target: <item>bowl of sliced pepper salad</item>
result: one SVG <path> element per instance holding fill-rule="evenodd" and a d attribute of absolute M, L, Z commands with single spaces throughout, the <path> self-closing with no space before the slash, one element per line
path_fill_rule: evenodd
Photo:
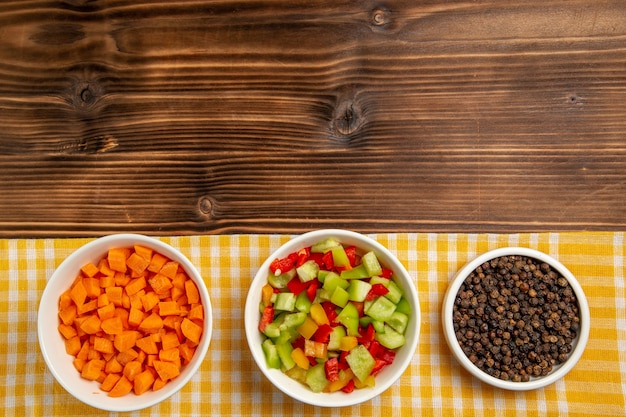
<path fill-rule="evenodd" d="M 301 402 L 322 407 L 338 407 L 359 404 L 380 395 L 399 379 L 411 362 L 417 346 L 420 327 L 420 310 L 415 283 L 401 262 L 388 249 L 372 238 L 352 231 L 337 229 L 325 229 L 306 233 L 290 240 L 269 256 L 259 269 L 250 286 L 245 305 L 245 331 L 252 356 L 262 372 L 280 391 Z"/>

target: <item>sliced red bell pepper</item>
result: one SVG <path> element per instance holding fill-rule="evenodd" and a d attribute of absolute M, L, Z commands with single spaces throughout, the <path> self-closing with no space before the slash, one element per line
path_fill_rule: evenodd
<path fill-rule="evenodd" d="M 299 348 L 303 350 L 304 350 L 304 345 L 305 341 L 304 337 L 300 336 L 294 340 L 291 344 L 293 348 L 294 349 Z"/>
<path fill-rule="evenodd" d="M 319 326 L 317 330 L 315 332 L 312 337 L 312 340 L 323 343 L 328 343 L 329 341 L 330 334 L 332 333 L 333 329 L 329 324 L 324 324 L 320 326 Z"/>
<path fill-rule="evenodd" d="M 270 268 L 271 273 L 277 276 L 281 274 L 289 271 L 295 267 L 295 260 L 290 256 L 280 259 L 277 258 L 272 261 L 269 268 Z"/>
<path fill-rule="evenodd" d="M 378 352 L 381 346 L 379 342 L 376 340 L 372 340 L 368 349 L 368 350 L 373 357 L 376 358 L 377 358 Z"/>
<path fill-rule="evenodd" d="M 371 372 L 370 375 L 375 375 L 379 373 L 384 367 L 388 365 L 388 363 L 383 360 L 379 359 L 375 359 L 375 363 L 374 367 Z"/>
<path fill-rule="evenodd" d="M 366 328 L 361 331 L 361 336 L 357 338 L 357 339 L 360 344 L 364 344 L 372 342 L 374 339 L 375 334 L 375 330 L 372 324 L 368 324 Z"/>
<path fill-rule="evenodd" d="M 268 324 L 272 323 L 274 316 L 274 308 L 272 304 L 265 306 L 259 324 L 259 330 L 260 332 L 264 332 Z"/>
<path fill-rule="evenodd" d="M 287 283 L 287 287 L 293 294 L 297 296 L 298 295 L 303 291 L 304 291 L 310 286 L 310 282 L 302 282 L 298 276 L 296 275 Z"/>
<path fill-rule="evenodd" d="M 344 248 L 346 255 L 347 256 L 351 266 L 353 267 L 356 266 L 357 257 L 356 252 L 356 247 L 354 246 L 349 246 Z"/>
<path fill-rule="evenodd" d="M 355 385 L 354 380 L 352 379 L 340 390 L 346 393 L 350 393 L 354 391 Z"/>
<path fill-rule="evenodd" d="M 339 314 L 336 311 L 336 307 L 333 303 L 329 301 L 322 302 L 322 306 L 330 322 L 333 323 Z"/>
<path fill-rule="evenodd" d="M 385 361 L 387 364 L 391 364 L 395 360 L 396 352 L 387 348 L 383 347 L 385 346 L 380 345 L 376 354 L 375 358 Z"/>
<path fill-rule="evenodd" d="M 339 360 L 335 357 L 329 359 L 324 363 L 324 367 L 327 380 L 331 382 L 339 380 Z"/>
<path fill-rule="evenodd" d="M 339 360 L 339 365 L 338 365 L 341 370 L 345 370 L 350 368 L 346 358 L 347 356 L 350 352 L 348 351 L 343 351 L 340 353 Z"/>
<path fill-rule="evenodd" d="M 373 285 L 372 286 L 366 297 L 366 301 L 370 301 L 380 296 L 382 296 L 386 295 L 389 291 L 383 284 L 378 283 Z"/>
<path fill-rule="evenodd" d="M 324 268 L 323 254 L 319 253 L 310 253 L 309 258 L 309 260 L 312 260 L 316 262 L 320 268 Z"/>
<path fill-rule="evenodd" d="M 382 268 L 382 272 L 380 275 L 381 277 L 389 279 L 392 278 L 393 272 L 392 270 L 384 268 Z"/>
<path fill-rule="evenodd" d="M 359 317 L 360 318 L 364 316 L 364 302 L 351 301 L 354 306 L 356 307 Z"/>
<path fill-rule="evenodd" d="M 334 262 L 333 258 L 332 251 L 328 250 L 322 257 L 323 265 L 326 270 L 331 271 L 334 269 Z"/>
<path fill-rule="evenodd" d="M 297 251 L 297 256 L 296 267 L 298 267 L 305 263 L 307 260 L 308 262 L 311 253 L 310 251 L 310 247 L 306 247 Z"/>
<path fill-rule="evenodd" d="M 316 279 L 314 279 L 310 281 L 309 285 L 306 290 L 307 295 L 311 303 L 313 303 L 316 297 L 316 293 L 319 286 L 319 281 Z"/>

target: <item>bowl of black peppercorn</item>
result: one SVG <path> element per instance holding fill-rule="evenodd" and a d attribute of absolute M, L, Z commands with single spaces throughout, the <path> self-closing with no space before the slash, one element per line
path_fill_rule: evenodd
<path fill-rule="evenodd" d="M 456 359 L 470 373 L 483 382 L 499 388 L 518 391 L 542 388 L 564 377 L 576 364 L 582 356 L 589 336 L 590 316 L 588 304 L 582 288 L 572 273 L 562 264 L 551 256 L 533 249 L 518 247 L 505 247 L 484 253 L 462 267 L 452 279 L 444 298 L 442 309 L 442 323 L 446 341 Z"/>

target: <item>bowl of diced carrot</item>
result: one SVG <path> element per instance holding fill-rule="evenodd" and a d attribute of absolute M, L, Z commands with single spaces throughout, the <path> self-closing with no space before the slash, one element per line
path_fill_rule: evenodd
<path fill-rule="evenodd" d="M 212 310 L 207 288 L 197 269 L 180 251 L 158 239 L 136 234 L 115 234 L 91 241 L 68 256 L 58 267 L 49 279 L 40 302 L 38 314 L 38 336 L 42 354 L 49 369 L 60 385 L 77 399 L 93 407 L 114 412 L 134 411 L 149 407 L 167 399 L 182 389 L 198 370 L 209 348 L 212 330 Z"/>

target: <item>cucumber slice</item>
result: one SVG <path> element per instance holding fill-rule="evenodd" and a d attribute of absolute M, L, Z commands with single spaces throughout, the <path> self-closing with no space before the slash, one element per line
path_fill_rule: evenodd
<path fill-rule="evenodd" d="M 281 362 L 283 367 L 287 370 L 292 369 L 295 365 L 295 361 L 291 358 L 291 353 L 293 349 L 290 343 L 282 343 L 280 344 L 276 344 L 276 350 Z"/>
<path fill-rule="evenodd" d="M 374 358 L 367 349 L 363 345 L 355 346 L 346 357 L 346 360 L 352 371 L 359 381 L 364 382 L 371 373 L 374 367 L 376 362 Z"/>
<path fill-rule="evenodd" d="M 349 295 L 347 291 L 339 286 L 337 286 L 330 297 L 331 302 L 339 307 L 345 307 L 349 300 Z"/>
<path fill-rule="evenodd" d="M 343 246 L 339 245 L 331 248 L 333 258 L 333 262 L 336 267 L 346 267 L 350 266 L 350 262 L 348 257 Z"/>
<path fill-rule="evenodd" d="M 336 319 L 337 321 L 345 326 L 347 331 L 347 335 L 352 336 L 358 336 L 359 334 L 358 330 L 359 322 L 359 314 L 357 309 L 352 302 L 348 302 L 339 314 Z"/>
<path fill-rule="evenodd" d="M 374 252 L 370 251 L 362 256 L 361 261 L 367 271 L 369 277 L 376 276 L 382 274 L 382 268 Z"/>
<path fill-rule="evenodd" d="M 409 303 L 406 298 L 402 297 L 398 303 L 397 302 L 397 306 L 396 311 L 405 314 L 409 316 L 411 315 L 412 309 Z"/>
<path fill-rule="evenodd" d="M 270 273 L 268 277 L 268 283 L 274 288 L 281 289 L 286 288 L 288 282 L 296 276 L 296 269 L 294 268 L 289 271 L 283 273 L 277 276 Z"/>
<path fill-rule="evenodd" d="M 385 321 L 389 319 L 392 315 L 396 308 L 396 305 L 388 299 L 384 297 L 378 297 L 373 301 L 365 311 L 365 314 L 371 317 L 375 320 L 381 321 Z"/>
<path fill-rule="evenodd" d="M 348 288 L 349 284 L 347 280 L 341 278 L 338 274 L 334 272 L 330 272 L 326 277 L 324 281 L 323 288 L 330 294 L 334 293 L 335 288 L 339 286 L 344 289 Z"/>
<path fill-rule="evenodd" d="M 349 286 L 347 290 L 349 296 L 349 300 L 353 301 L 362 302 L 364 301 L 367 295 L 373 286 L 367 282 L 358 279 L 349 281 Z"/>
<path fill-rule="evenodd" d="M 346 329 L 342 326 L 333 327 L 333 330 L 330 335 L 328 344 L 327 349 L 330 351 L 339 350 L 341 338 L 346 336 Z"/>
<path fill-rule="evenodd" d="M 303 312 L 294 312 L 296 313 L 287 314 L 279 328 L 281 331 L 294 328 L 300 326 L 306 320 L 307 314 Z"/>
<path fill-rule="evenodd" d="M 274 309 L 284 311 L 293 311 L 295 308 L 296 296 L 292 293 L 284 292 L 286 293 L 281 293 L 277 294 L 276 300 L 274 304 Z"/>
<path fill-rule="evenodd" d="M 324 368 L 324 364 L 320 363 L 321 364 L 316 365 L 308 370 L 305 379 L 307 384 L 313 392 L 317 393 L 322 392 L 328 383 L 326 377 Z"/>
<path fill-rule="evenodd" d="M 396 310 L 387 321 L 386 323 L 395 330 L 399 333 L 404 334 L 408 323 L 409 318 L 405 313 L 401 313 Z"/>
<path fill-rule="evenodd" d="M 375 338 L 380 344 L 389 349 L 395 349 L 400 347 L 405 344 L 406 340 L 404 335 L 395 331 L 390 325 L 385 325 L 384 333 L 376 333 Z"/>
<path fill-rule="evenodd" d="M 264 353 L 266 360 L 267 364 L 269 368 L 280 369 L 280 365 L 281 363 L 280 358 L 276 349 L 276 347 L 270 339 L 266 339 L 262 344 L 262 349 Z"/>
<path fill-rule="evenodd" d="M 309 260 L 304 263 L 298 267 L 296 269 L 297 274 L 302 282 L 306 282 L 316 279 L 320 269 L 318 264 L 313 260 Z"/>
<path fill-rule="evenodd" d="M 341 271 L 341 278 L 348 280 L 349 279 L 354 279 L 369 278 L 370 276 L 367 271 L 364 265 L 362 264 L 361 264 L 351 269 Z"/>
<path fill-rule="evenodd" d="M 295 308 L 297 310 L 301 312 L 308 313 L 310 310 L 311 302 L 307 295 L 305 291 L 303 291 L 296 297 Z"/>
<path fill-rule="evenodd" d="M 395 304 L 399 303 L 403 295 L 403 291 L 402 290 L 394 281 L 390 280 L 388 282 L 387 289 L 390 291 L 384 296 L 388 299 Z"/>
<path fill-rule="evenodd" d="M 326 252 L 333 247 L 339 246 L 342 244 L 335 238 L 330 237 L 311 246 L 311 252 L 316 253 L 324 253 Z"/>

